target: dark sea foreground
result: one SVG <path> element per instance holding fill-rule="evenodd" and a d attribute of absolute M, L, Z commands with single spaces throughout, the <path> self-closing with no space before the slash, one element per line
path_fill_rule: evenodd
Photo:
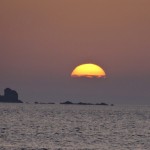
<path fill-rule="evenodd" d="M 150 106 L 91 106 L 69 105 L 50 105 L 18 104 L 8 104 L 0 103 L 0 150 L 150 150 Z"/>

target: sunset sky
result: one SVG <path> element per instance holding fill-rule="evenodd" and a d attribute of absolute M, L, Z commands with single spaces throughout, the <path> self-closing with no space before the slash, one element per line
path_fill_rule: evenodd
<path fill-rule="evenodd" d="M 150 104 L 150 0 L 0 0 L 0 93 L 2 96 L 4 88 L 9 87 L 17 91 L 21 100 L 25 102 L 32 102 L 36 101 L 45 102 L 60 102 L 68 100 L 76 102 L 102 102 L 118 104 Z M 94 79 L 72 78 L 70 75 L 74 68 L 83 63 L 94 63 L 100 65 L 106 72 L 107 78 Z"/>

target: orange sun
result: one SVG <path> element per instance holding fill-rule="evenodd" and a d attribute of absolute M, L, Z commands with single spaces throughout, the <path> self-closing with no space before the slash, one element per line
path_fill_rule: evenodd
<path fill-rule="evenodd" d="M 106 74 L 104 70 L 99 66 L 95 64 L 87 63 L 89 64 L 82 64 L 78 66 L 72 71 L 71 76 L 72 77 L 82 77 L 91 78 L 95 77 L 97 78 L 106 77 Z"/>

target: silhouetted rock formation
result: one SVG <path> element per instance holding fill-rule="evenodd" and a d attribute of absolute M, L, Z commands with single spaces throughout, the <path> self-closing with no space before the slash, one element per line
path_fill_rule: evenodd
<path fill-rule="evenodd" d="M 9 89 L 11 88 L 6 88 L 4 91 L 4 95 L 1 96 L 0 94 L 0 102 L 9 103 L 22 103 L 22 101 L 18 100 L 18 93 L 16 91 Z"/>
<path fill-rule="evenodd" d="M 95 105 L 91 103 L 86 103 L 80 102 L 76 104 L 81 105 Z"/>
<path fill-rule="evenodd" d="M 78 102 L 80 103 L 75 103 L 68 101 L 64 102 L 59 104 L 66 104 L 79 105 L 99 105 L 108 106 L 108 104 L 104 103 L 95 103 L 97 104 L 90 103 Z"/>
<path fill-rule="evenodd" d="M 69 102 L 71 101 L 67 101 L 59 104 L 75 104 L 71 102 Z"/>
<path fill-rule="evenodd" d="M 107 106 L 109 104 L 103 103 L 98 103 L 95 105 L 102 105 Z"/>

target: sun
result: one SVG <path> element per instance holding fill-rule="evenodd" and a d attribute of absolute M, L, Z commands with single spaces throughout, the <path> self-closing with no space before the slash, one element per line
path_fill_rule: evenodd
<path fill-rule="evenodd" d="M 82 64 L 76 67 L 75 68 L 72 72 L 71 75 L 71 77 L 81 77 L 92 78 L 96 77 L 97 78 L 106 77 L 106 74 L 104 70 L 99 66 L 95 64 L 89 63 L 85 64 Z"/>

